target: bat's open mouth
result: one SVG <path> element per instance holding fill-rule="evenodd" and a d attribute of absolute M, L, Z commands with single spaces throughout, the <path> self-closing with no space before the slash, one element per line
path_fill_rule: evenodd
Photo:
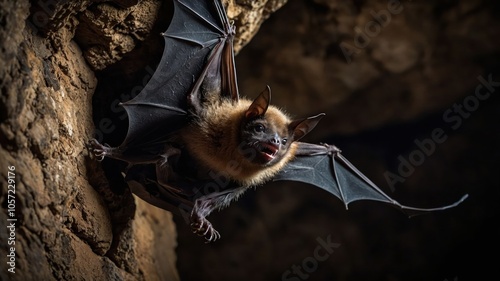
<path fill-rule="evenodd" d="M 270 143 L 264 142 L 259 142 L 255 147 L 258 152 L 259 152 L 259 156 L 265 161 L 263 162 L 269 162 L 273 160 L 276 156 L 279 150 L 279 146 Z"/>

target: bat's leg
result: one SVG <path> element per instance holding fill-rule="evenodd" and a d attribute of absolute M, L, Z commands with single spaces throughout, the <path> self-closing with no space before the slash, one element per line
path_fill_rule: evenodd
<path fill-rule="evenodd" d="M 192 206 L 192 203 L 181 197 L 166 193 L 162 192 L 162 187 L 158 186 L 157 182 L 143 182 L 142 180 L 130 179 L 127 182 L 127 183 L 132 193 L 148 203 L 157 207 L 171 212 L 178 215 L 182 215 L 180 206 L 185 206 L 189 207 Z"/>
<path fill-rule="evenodd" d="M 227 206 L 232 201 L 236 199 L 246 191 L 247 187 L 240 187 L 238 188 L 219 192 L 215 192 L 206 196 L 201 197 L 195 200 L 194 206 L 191 215 L 191 228 L 194 233 L 205 238 L 207 243 L 212 242 L 220 238 L 219 232 L 213 228 L 213 227 L 206 217 L 215 209 L 220 209 Z"/>

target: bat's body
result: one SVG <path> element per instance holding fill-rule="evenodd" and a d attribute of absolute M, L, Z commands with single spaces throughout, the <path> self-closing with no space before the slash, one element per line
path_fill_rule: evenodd
<path fill-rule="evenodd" d="M 260 185 L 273 178 L 295 155 L 296 145 L 294 141 L 303 136 L 315 126 L 321 115 L 314 118 L 292 121 L 287 115 L 277 108 L 269 105 L 270 95 L 268 88 L 254 101 L 239 99 L 235 101 L 225 98 L 208 101 L 201 112 L 196 113 L 193 121 L 184 129 L 180 133 L 183 144 L 191 155 L 210 170 L 226 175 L 239 184 L 247 187 Z"/>
<path fill-rule="evenodd" d="M 206 218 L 212 211 L 226 206 L 250 187 L 261 185 L 270 180 L 289 180 L 305 182 L 323 189 L 340 198 L 347 205 L 353 201 L 366 199 L 389 203 L 405 211 L 420 212 L 445 209 L 458 205 L 466 196 L 452 205 L 431 209 L 421 209 L 404 206 L 389 197 L 345 159 L 335 146 L 304 143 L 298 141 L 316 126 L 323 114 L 294 121 L 281 110 L 270 104 L 270 90 L 268 86 L 254 101 L 239 97 L 232 45 L 235 30 L 228 20 L 219 0 L 207 1 L 175 0 L 175 12 L 170 27 L 165 33 L 166 49 L 159 66 L 150 82 L 136 98 L 123 104 L 129 116 L 129 130 L 126 138 L 119 147 L 111 148 L 92 140 L 93 152 L 99 158 L 108 157 L 123 160 L 130 164 L 126 171 L 126 179 L 132 191 L 147 202 L 175 213 L 188 207 L 191 211 L 192 230 L 212 242 L 220 236 Z"/>

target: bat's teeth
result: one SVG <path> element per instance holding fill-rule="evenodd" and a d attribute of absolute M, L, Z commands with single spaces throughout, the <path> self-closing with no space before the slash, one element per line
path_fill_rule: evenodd
<path fill-rule="evenodd" d="M 273 145 L 269 145 L 267 144 L 262 146 L 262 152 L 263 152 L 269 155 L 274 156 L 277 154 L 278 150 L 278 148 Z"/>
<path fill-rule="evenodd" d="M 275 156 L 277 152 L 277 149 L 271 149 L 271 148 L 266 146 L 262 146 L 261 148 L 261 152 L 262 152 L 271 156 Z"/>
<path fill-rule="evenodd" d="M 265 162 L 269 162 L 275 158 L 279 151 L 279 147 L 273 144 L 266 142 L 261 141 L 263 142 L 258 142 L 253 146 L 257 151 L 262 156 L 265 161 Z"/>

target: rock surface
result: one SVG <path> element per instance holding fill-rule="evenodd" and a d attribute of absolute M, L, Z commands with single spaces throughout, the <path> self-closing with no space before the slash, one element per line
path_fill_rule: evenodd
<path fill-rule="evenodd" d="M 111 14 L 101 22 L 109 25 L 91 25 L 87 14 L 103 9 L 111 4 L 88 1 L 0 1 L 0 96 L 1 186 L 0 201 L 2 205 L 0 216 L 3 225 L 13 225 L 8 231 L 4 226 L 0 234 L 0 251 L 2 258 L 0 273 L 0 280 L 179 280 L 176 268 L 176 230 L 170 214 L 136 201 L 130 193 L 113 194 L 97 162 L 88 155 L 86 144 L 95 131 L 92 116 L 92 96 L 99 82 L 94 71 L 120 59 L 119 53 L 108 52 L 109 60 L 99 59 L 100 65 L 92 65 L 89 58 L 98 58 L 82 52 L 88 46 L 74 36 L 79 29 L 98 34 L 107 34 L 113 21 L 123 21 L 122 13 Z M 141 0 L 151 5 L 146 7 L 139 6 L 142 22 L 131 20 L 137 37 L 148 35 L 156 18 L 159 2 Z M 139 5 L 133 1 L 115 1 L 115 10 L 123 12 Z M 111 51 L 117 46 L 111 43 L 121 42 L 119 36 L 116 41 L 107 42 Z"/>

